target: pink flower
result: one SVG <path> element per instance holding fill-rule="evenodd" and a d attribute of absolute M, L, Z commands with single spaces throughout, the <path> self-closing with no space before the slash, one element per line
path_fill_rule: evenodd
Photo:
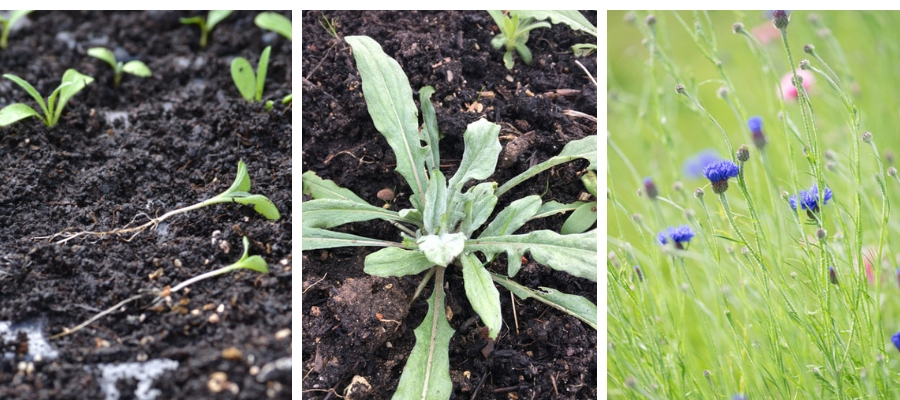
<path fill-rule="evenodd" d="M 772 41 L 776 39 L 780 38 L 781 34 L 780 30 L 775 27 L 772 23 L 767 21 L 767 22 L 760 25 L 751 29 L 751 32 L 755 38 L 756 37 L 763 45 L 768 45 Z"/>
<path fill-rule="evenodd" d="M 785 100 L 792 101 L 797 99 L 798 95 L 797 88 L 792 84 L 793 72 L 789 72 L 783 76 L 780 83 L 781 89 L 781 93 Z M 815 83 L 815 79 L 812 73 L 806 70 L 797 70 L 797 74 L 802 78 L 802 84 L 807 93 L 812 84 Z"/>

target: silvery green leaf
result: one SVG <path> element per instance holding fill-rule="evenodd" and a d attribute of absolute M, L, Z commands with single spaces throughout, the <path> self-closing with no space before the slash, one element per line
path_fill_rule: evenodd
<path fill-rule="evenodd" d="M 366 246 L 387 247 L 391 246 L 400 247 L 400 243 L 368 238 L 360 236 L 317 228 L 313 228 L 306 226 L 302 226 L 302 251 L 330 248 L 343 247 L 361 247 Z"/>
<path fill-rule="evenodd" d="M 464 233 L 466 237 L 471 237 L 472 233 L 483 225 L 491 215 L 497 202 L 497 197 L 493 194 L 497 187 L 496 182 L 484 182 L 473 187 L 466 193 L 465 212 L 464 216 L 459 228 L 459 231 Z"/>
<path fill-rule="evenodd" d="M 576 202 L 569 204 L 565 204 L 554 201 L 548 201 L 550 202 L 543 203 L 534 216 L 532 216 L 530 220 L 548 217 L 557 214 L 576 210 L 578 207 L 584 204 L 584 202 Z"/>
<path fill-rule="evenodd" d="M 395 247 L 388 247 L 370 254 L 365 258 L 364 271 L 371 275 L 382 277 L 415 275 L 434 266 L 434 263 L 428 260 L 423 252 L 407 250 Z"/>
<path fill-rule="evenodd" d="M 483 265 L 473 253 L 465 253 L 461 257 L 465 291 L 468 299 L 473 308 L 478 314 L 483 322 L 489 329 L 489 338 L 496 339 L 499 333 L 502 325 L 501 308 L 499 293 L 491 278 L 491 274 L 485 269 Z"/>
<path fill-rule="evenodd" d="M 430 99 L 434 92 L 433 86 L 424 86 L 419 92 L 420 105 L 424 124 L 420 133 L 422 140 L 426 143 L 427 155 L 425 159 L 427 169 L 430 171 L 439 168 L 440 157 L 438 144 L 440 137 L 435 111 Z"/>
<path fill-rule="evenodd" d="M 578 207 L 569 217 L 564 223 L 559 232 L 564 235 L 584 232 L 591 228 L 597 220 L 597 211 L 596 213 L 597 202 L 588 202 Z"/>
<path fill-rule="evenodd" d="M 498 197 L 509 190 L 516 185 L 554 166 L 580 158 L 588 159 L 590 163 L 588 169 L 596 170 L 597 144 L 597 135 L 591 135 L 584 138 L 567 143 L 560 154 L 530 168 L 521 174 L 503 184 L 498 190 L 496 194 Z"/>
<path fill-rule="evenodd" d="M 549 18 L 553 24 L 564 23 L 574 30 L 580 30 L 597 37 L 597 28 L 578 11 L 574 10 L 516 10 L 511 12 L 519 15 L 522 17 L 528 17 L 537 20 L 544 20 Z"/>
<path fill-rule="evenodd" d="M 417 241 L 420 250 L 425 253 L 426 257 L 435 264 L 445 267 L 457 257 L 462 251 L 465 244 L 465 236 L 460 233 L 456 233 L 450 234 L 446 233 L 442 233 L 438 235 L 427 235 L 420 238 Z"/>
<path fill-rule="evenodd" d="M 438 169 L 432 170 L 432 175 L 427 187 L 425 209 L 423 214 L 424 228 L 427 233 L 437 233 L 438 229 L 441 225 L 441 219 L 444 215 L 447 209 L 447 204 L 448 198 L 446 181 L 443 175 Z"/>
<path fill-rule="evenodd" d="M 303 225 L 316 228 L 327 228 L 341 225 L 347 223 L 365 221 L 377 219 L 411 222 L 401 218 L 397 212 L 349 200 L 323 199 L 317 199 L 301 203 L 301 220 Z"/>
<path fill-rule="evenodd" d="M 424 221 L 421 212 L 415 209 L 403 209 L 399 211 L 399 216 L 412 223 L 419 227 L 423 226 Z"/>
<path fill-rule="evenodd" d="M 538 210 L 541 204 L 540 196 L 536 195 L 531 195 L 513 202 L 502 211 L 495 218 L 478 237 L 489 237 L 509 235 L 512 234 L 528 221 Z"/>
<path fill-rule="evenodd" d="M 362 81 L 362 88 L 368 110 L 378 131 L 382 133 L 396 155 L 397 165 L 396 169 L 409 184 L 414 194 L 422 200 L 416 208 L 423 205 L 428 179 L 425 168 L 426 149 L 420 145 L 417 112 L 413 99 L 409 81 L 397 62 L 385 54 L 379 44 L 367 36 L 348 36 L 344 38 L 351 47 Z"/>
<path fill-rule="evenodd" d="M 498 157 L 502 149 L 498 137 L 501 127 L 482 118 L 468 125 L 464 135 L 465 147 L 463 157 L 457 171 L 449 181 L 449 187 L 461 189 L 465 183 L 472 179 L 480 180 L 488 178 L 495 171 Z"/>
<path fill-rule="evenodd" d="M 435 279 L 435 288 L 428 302 L 428 311 L 424 320 L 414 331 L 416 338 L 416 343 L 408 359 L 402 374 L 396 391 L 392 398 L 396 400 L 421 399 L 426 400 L 436 400 L 449 399 L 452 391 L 452 383 L 449 372 L 449 341 L 454 332 L 446 319 L 444 304 L 443 281 L 444 268 L 437 268 Z"/>
<path fill-rule="evenodd" d="M 596 230 L 580 234 L 563 235 L 547 230 L 541 230 L 522 235 L 513 235 L 489 237 L 482 236 L 477 239 L 466 241 L 465 248 L 466 252 L 481 251 L 487 254 L 506 252 L 508 256 L 508 276 L 512 277 L 517 273 L 521 265 L 521 257 L 528 252 L 536 262 L 567 273 L 593 281 L 597 281 L 597 251 Z"/>
<path fill-rule="evenodd" d="M 312 171 L 308 171 L 302 175 L 302 193 L 311 196 L 315 199 L 330 199 L 347 200 L 365 204 L 369 204 L 367 202 L 348 189 L 340 187 L 332 181 L 320 178 Z"/>
<path fill-rule="evenodd" d="M 521 299 L 533 298 L 573 316 L 583 321 L 596 330 L 598 325 L 598 310 L 596 305 L 584 297 L 563 293 L 551 288 L 540 287 L 541 291 L 536 291 L 511 280 L 504 276 L 492 273 L 491 276 L 494 281 L 500 284 L 509 290 Z"/>

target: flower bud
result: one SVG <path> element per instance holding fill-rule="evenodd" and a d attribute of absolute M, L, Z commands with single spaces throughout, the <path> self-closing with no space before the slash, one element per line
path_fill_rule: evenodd
<path fill-rule="evenodd" d="M 650 26 L 651 27 L 655 26 L 657 20 L 655 16 L 656 15 L 651 14 L 647 16 L 645 20 L 646 25 Z"/>
<path fill-rule="evenodd" d="M 724 86 L 721 86 L 717 91 L 717 97 L 724 99 L 727 98 L 727 97 L 729 93 L 728 88 Z"/>
<path fill-rule="evenodd" d="M 833 150 L 829 149 L 825 151 L 824 155 L 827 161 L 828 160 L 835 161 L 837 156 L 836 155 L 836 154 Z"/>
<path fill-rule="evenodd" d="M 637 223 L 640 223 L 642 219 L 642 215 L 638 213 L 636 213 L 632 215 L 632 220 Z"/>
<path fill-rule="evenodd" d="M 682 191 L 684 188 L 682 182 L 678 181 L 676 181 L 673 185 L 673 190 L 676 191 Z"/>
<path fill-rule="evenodd" d="M 732 29 L 734 34 L 742 33 L 744 31 L 744 27 L 743 23 L 739 22 L 735 23 L 734 22 Z"/>
<path fill-rule="evenodd" d="M 884 151 L 884 156 L 885 160 L 889 165 L 893 165 L 895 161 L 895 156 L 893 152 L 889 150 Z"/>
<path fill-rule="evenodd" d="M 892 166 L 887 169 L 887 174 L 892 177 L 897 177 L 897 170 L 896 168 Z"/>
<path fill-rule="evenodd" d="M 802 70 L 808 70 L 810 69 L 810 65 L 809 60 L 805 59 L 802 59 L 799 64 L 799 68 Z"/>
<path fill-rule="evenodd" d="M 830 282 L 835 285 L 839 285 L 837 276 L 836 271 L 833 266 L 829 268 L 829 274 Z"/>
<path fill-rule="evenodd" d="M 820 228 L 816 230 L 816 238 L 820 241 L 822 241 L 826 239 L 827 235 L 827 231 L 821 228 Z"/>
<path fill-rule="evenodd" d="M 807 44 L 805 45 L 804 45 L 803 49 L 806 54 L 810 54 L 810 55 L 814 54 L 815 48 L 812 44 Z"/>
<path fill-rule="evenodd" d="M 644 279 L 643 276 L 642 272 L 639 266 L 635 265 L 634 268 L 636 274 L 639 280 L 639 281 L 643 282 Z"/>
<path fill-rule="evenodd" d="M 744 144 L 742 144 L 739 148 L 736 153 L 736 158 L 741 162 L 745 162 L 749 160 L 749 152 L 748 147 Z"/>
<path fill-rule="evenodd" d="M 867 131 L 862 134 L 862 141 L 866 143 L 871 143 L 872 139 L 872 133 L 868 131 Z"/>
<path fill-rule="evenodd" d="M 679 84 L 675 86 L 675 89 L 676 93 L 680 94 L 684 94 L 685 92 L 685 87 L 683 84 Z"/>
<path fill-rule="evenodd" d="M 695 197 L 699 199 L 702 199 L 704 195 L 704 192 L 702 188 L 697 188 L 694 192 Z"/>
<path fill-rule="evenodd" d="M 779 29 L 786 29 L 789 23 L 789 17 L 785 10 L 775 10 L 772 14 L 775 27 Z"/>
<path fill-rule="evenodd" d="M 650 177 L 646 177 L 643 182 L 644 188 L 648 198 L 652 200 L 656 198 L 659 194 L 659 191 Z"/>

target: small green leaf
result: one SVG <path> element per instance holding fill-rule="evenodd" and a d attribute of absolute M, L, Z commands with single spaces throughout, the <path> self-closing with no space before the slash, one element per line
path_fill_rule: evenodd
<path fill-rule="evenodd" d="M 441 223 L 441 219 L 444 215 L 447 209 L 448 193 L 445 178 L 439 170 L 434 169 L 426 192 L 426 201 L 423 216 L 424 228 L 427 233 L 438 233 Z"/>
<path fill-rule="evenodd" d="M 428 301 L 428 312 L 422 323 L 415 329 L 416 343 L 405 365 L 397 390 L 391 399 L 397 400 L 420 399 L 435 400 L 449 399 L 452 391 L 452 383 L 449 372 L 449 341 L 454 332 L 447 321 L 444 309 L 443 276 L 444 268 L 437 268 L 434 291 Z"/>
<path fill-rule="evenodd" d="M 738 239 L 732 238 L 724 235 L 720 235 L 716 234 L 712 236 L 716 237 L 733 242 L 744 245 L 746 245 L 746 243 Z"/>
<path fill-rule="evenodd" d="M 4 21 L 0 17 L 0 22 L 2 22 L 2 34 L 0 34 L 0 49 L 6 49 L 8 42 L 8 37 L 12 27 L 18 19 L 24 16 L 33 11 L 34 10 L 13 10 L 10 14 L 9 18 Z"/>
<path fill-rule="evenodd" d="M 476 240 L 467 240 L 465 246 L 465 252 L 481 251 L 487 254 L 506 252 L 508 256 L 508 276 L 514 276 L 521 266 L 521 256 L 527 252 L 539 263 L 575 276 L 597 282 L 597 251 L 596 230 L 579 234 L 563 235 L 547 230 L 541 230 L 522 235 L 511 235 L 495 237 L 480 237 Z"/>
<path fill-rule="evenodd" d="M 439 168 L 439 163 L 440 159 L 438 143 L 440 139 L 440 134 L 438 128 L 435 111 L 430 99 L 434 92 L 433 86 L 425 86 L 419 92 L 420 105 L 422 112 L 423 122 L 421 133 L 422 139 L 427 150 L 425 159 L 427 169 L 430 171 Z"/>
<path fill-rule="evenodd" d="M 210 10 L 208 16 L 206 25 L 207 27 L 207 31 L 211 31 L 217 24 L 229 16 L 233 11 L 231 10 Z"/>
<path fill-rule="evenodd" d="M 87 54 L 92 57 L 102 60 L 108 63 L 112 67 L 114 71 L 117 69 L 117 61 L 113 52 L 105 48 L 99 47 L 96 47 L 88 49 Z"/>
<path fill-rule="evenodd" d="M 583 43 L 585 44 L 578 44 L 571 46 L 575 57 L 583 57 L 588 56 L 597 50 L 598 46 L 595 44 Z"/>
<path fill-rule="evenodd" d="M 464 233 L 465 237 L 470 237 L 474 231 L 481 227 L 491 215 L 497 203 L 497 197 L 493 194 L 497 186 L 496 182 L 484 182 L 469 189 L 465 196 L 465 210 L 463 219 L 458 230 Z"/>
<path fill-rule="evenodd" d="M 374 239 L 364 237 L 345 233 L 330 231 L 325 229 L 313 228 L 306 226 L 302 226 L 302 251 L 340 247 L 365 247 L 369 246 L 380 247 L 400 247 L 400 243 Z"/>
<path fill-rule="evenodd" d="M 529 219 L 531 220 L 548 217 L 554 215 L 561 213 L 573 211 L 585 203 L 583 202 L 576 202 L 569 204 L 564 204 L 554 201 L 548 201 L 550 202 L 543 203 L 536 213 Z"/>
<path fill-rule="evenodd" d="M 423 252 L 407 250 L 394 247 L 388 247 L 370 254 L 365 258 L 364 271 L 368 274 L 381 277 L 416 275 L 434 266 L 433 262 L 429 261 Z"/>
<path fill-rule="evenodd" d="M 201 26 L 201 29 L 205 29 L 205 18 L 201 16 L 193 16 L 195 17 L 184 18 L 180 18 L 179 21 L 182 24 L 196 24 Z"/>
<path fill-rule="evenodd" d="M 496 339 L 500 331 L 502 325 L 501 308 L 499 293 L 491 278 L 491 274 L 485 269 L 483 265 L 474 254 L 466 253 L 461 257 L 462 265 L 462 270 L 466 295 L 472 307 L 480 317 L 482 321 L 489 329 L 489 338 Z"/>
<path fill-rule="evenodd" d="M 246 100 L 252 102 L 254 98 L 256 87 L 256 78 L 253 70 L 248 60 L 242 57 L 236 57 L 231 64 L 231 74 L 234 82 L 242 97 Z"/>
<path fill-rule="evenodd" d="M 292 21 L 280 14 L 272 12 L 262 12 L 255 17 L 254 22 L 260 28 L 277 32 L 292 42 Z"/>
<path fill-rule="evenodd" d="M 581 177 L 582 184 L 584 184 L 587 191 L 593 196 L 597 197 L 597 177 L 594 171 L 588 171 Z"/>
<path fill-rule="evenodd" d="M 265 196 L 256 194 L 247 194 L 243 196 L 236 196 L 232 197 L 233 201 L 245 205 L 249 205 L 253 206 L 254 210 L 269 220 L 276 220 L 280 219 L 280 214 L 273 202 Z"/>
<path fill-rule="evenodd" d="M 11 74 L 4 74 L 3 77 L 12 81 L 24 89 L 28 94 L 32 96 L 38 104 L 44 113 L 45 116 L 50 117 L 50 113 L 42 97 L 32 85 L 23 79 L 15 75 Z"/>
<path fill-rule="evenodd" d="M 497 191 L 498 197 L 509 190 L 516 185 L 539 174 L 545 170 L 557 165 L 580 158 L 588 159 L 590 163 L 587 169 L 596 170 L 597 139 L 597 135 L 591 135 L 584 138 L 572 141 L 566 144 L 560 154 L 530 168 L 519 175 L 503 184 Z"/>
<path fill-rule="evenodd" d="M 591 228 L 597 221 L 596 202 L 588 202 L 578 207 L 569 217 L 564 223 L 560 230 L 563 235 L 582 233 Z"/>
<path fill-rule="evenodd" d="M 269 273 L 269 269 L 267 264 L 263 258 L 257 255 L 248 257 L 249 247 L 249 239 L 244 235 L 242 241 L 244 249 L 242 256 L 237 263 L 231 265 L 230 267 L 248 269 L 262 273 Z"/>
<path fill-rule="evenodd" d="M 540 196 L 536 195 L 531 195 L 513 202 L 498 214 L 495 218 L 478 237 L 490 237 L 510 235 L 523 226 L 538 210 L 541 204 Z"/>
<path fill-rule="evenodd" d="M 263 51 L 260 58 L 258 65 L 256 79 L 256 85 L 255 100 L 260 101 L 263 95 L 267 73 L 269 59 L 271 50 L 271 46 L 267 46 Z"/>
<path fill-rule="evenodd" d="M 466 240 L 465 236 L 461 233 L 442 233 L 439 235 L 427 235 L 420 238 L 417 241 L 419 248 L 432 263 L 440 266 L 445 267 L 462 253 Z"/>
<path fill-rule="evenodd" d="M 525 44 L 515 44 L 515 48 L 525 64 L 530 64 L 532 60 L 532 54 Z"/>
<path fill-rule="evenodd" d="M 494 281 L 500 284 L 509 290 L 521 299 L 533 298 L 546 304 L 558 309 L 583 321 L 596 330 L 598 327 L 598 310 L 596 305 L 583 297 L 560 292 L 554 289 L 544 287 L 540 287 L 543 292 L 534 290 L 517 283 L 504 276 L 492 273 L 491 276 Z"/>
<path fill-rule="evenodd" d="M 505 67 L 509 70 L 512 70 L 514 66 L 513 53 L 511 50 L 508 50 L 504 53 L 503 58 L 504 63 Z"/>
<path fill-rule="evenodd" d="M 122 69 L 125 72 L 136 76 L 143 77 L 149 77 L 153 74 L 147 65 L 141 61 L 137 60 L 133 60 L 125 63 Z"/>
<path fill-rule="evenodd" d="M 290 95 L 287 95 L 283 98 L 282 103 L 284 105 L 292 103 L 292 94 L 288 94 Z"/>
<path fill-rule="evenodd" d="M 564 23 L 574 30 L 579 30 L 585 32 L 594 36 L 598 36 L 596 27 L 582 15 L 579 11 L 573 10 L 516 10 L 509 12 L 525 17 L 529 17 L 538 20 L 544 20 L 549 18 L 553 24 Z"/>
<path fill-rule="evenodd" d="M 320 228 L 328 228 L 338 226 L 346 223 L 366 221 L 376 219 L 399 221 L 407 221 L 396 212 L 354 201 L 330 199 L 317 199 L 302 203 L 302 223 L 306 226 Z"/>
<path fill-rule="evenodd" d="M 502 149 L 498 137 L 501 127 L 482 118 L 469 124 L 464 134 L 464 141 L 465 147 L 463 157 L 456 172 L 449 182 L 450 190 L 460 190 L 471 179 L 481 180 L 486 179 L 495 171 L 498 157 Z"/>
<path fill-rule="evenodd" d="M 308 171 L 302 175 L 302 193 L 310 196 L 314 199 L 327 199 L 325 198 L 354 201 L 365 204 L 369 204 L 367 202 L 348 189 L 340 187 L 332 181 L 320 178 L 312 171 Z"/>
<path fill-rule="evenodd" d="M 69 100 L 76 94 L 89 84 L 93 82 L 95 78 L 82 74 L 74 69 L 68 69 L 64 74 L 62 78 L 62 83 L 61 87 L 67 83 L 71 84 L 63 87 L 60 93 L 58 103 L 53 111 L 53 117 L 51 121 L 51 126 L 55 125 L 61 115 L 62 111 Z"/>
<path fill-rule="evenodd" d="M 5 126 L 10 125 L 20 120 L 30 117 L 36 117 L 43 120 L 42 116 L 31 107 L 22 103 L 13 103 L 0 110 L 0 126 Z"/>

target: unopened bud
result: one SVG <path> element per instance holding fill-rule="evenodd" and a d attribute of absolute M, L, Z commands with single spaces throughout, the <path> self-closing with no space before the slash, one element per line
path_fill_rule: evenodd
<path fill-rule="evenodd" d="M 832 172 L 834 172 L 836 169 L 836 163 L 833 161 L 827 161 L 825 165 L 826 170 Z"/>
<path fill-rule="evenodd" d="M 682 191 L 684 188 L 682 182 L 678 181 L 676 181 L 673 185 L 673 190 L 676 191 Z"/>
<path fill-rule="evenodd" d="M 787 201 L 790 195 L 787 191 L 782 191 L 781 194 L 782 199 Z"/>
<path fill-rule="evenodd" d="M 824 155 L 827 160 L 835 161 L 836 159 L 836 154 L 833 150 L 829 149 L 825 151 Z"/>
<path fill-rule="evenodd" d="M 734 248 L 731 246 L 726 246 L 725 250 L 727 254 L 733 254 L 734 252 Z"/>
<path fill-rule="evenodd" d="M 644 279 L 643 276 L 642 272 L 639 266 L 635 265 L 634 268 L 636 274 L 639 280 L 639 281 L 643 282 Z"/>
<path fill-rule="evenodd" d="M 897 170 L 896 168 L 892 166 L 887 169 L 887 174 L 892 177 L 896 177 L 897 175 Z"/>
<path fill-rule="evenodd" d="M 710 371 L 708 370 L 704 370 L 703 374 L 706 379 L 710 379 L 711 375 Z"/>
<path fill-rule="evenodd" d="M 704 195 L 704 192 L 702 188 L 697 188 L 694 192 L 695 197 L 699 199 L 702 199 Z"/>
<path fill-rule="evenodd" d="M 717 91 L 717 97 L 724 99 L 727 98 L 727 97 L 729 93 L 728 88 L 724 86 L 721 86 Z"/>
<path fill-rule="evenodd" d="M 646 17 L 645 22 L 648 26 L 652 27 L 656 24 L 657 20 L 655 16 L 656 15 L 651 14 Z"/>
<path fill-rule="evenodd" d="M 745 246 L 741 248 L 741 253 L 742 255 L 747 256 L 750 254 L 750 251 L 748 247 Z"/>
<path fill-rule="evenodd" d="M 893 165 L 895 161 L 895 156 L 893 152 L 889 150 L 884 151 L 884 156 L 885 160 L 889 165 Z"/>
<path fill-rule="evenodd" d="M 830 282 L 835 285 L 839 285 L 837 276 L 836 271 L 833 266 L 829 268 L 829 274 Z"/>
<path fill-rule="evenodd" d="M 652 200 L 656 198 L 659 194 L 659 192 L 653 181 L 650 177 L 646 177 L 643 182 L 644 188 L 646 192 L 648 198 Z"/>
<path fill-rule="evenodd" d="M 684 94 L 685 92 L 685 87 L 683 84 L 679 84 L 675 86 L 675 89 L 676 93 L 680 94 Z"/>
<path fill-rule="evenodd" d="M 743 23 L 739 22 L 735 23 L 734 22 L 732 29 L 734 34 L 742 33 L 744 31 L 744 27 Z"/>
<path fill-rule="evenodd" d="M 824 229 L 820 228 L 816 230 L 816 238 L 821 241 L 826 239 L 827 235 L 827 231 Z"/>
<path fill-rule="evenodd" d="M 749 152 L 748 147 L 744 144 L 742 144 L 739 148 L 736 153 L 736 158 L 741 162 L 745 162 L 749 160 Z"/>
<path fill-rule="evenodd" d="M 866 143 L 871 143 L 872 139 L 872 133 L 868 131 L 867 131 L 862 134 L 862 141 Z"/>
<path fill-rule="evenodd" d="M 815 48 L 812 44 L 807 44 L 805 45 L 804 45 L 803 49 L 806 54 L 810 54 L 810 55 L 814 54 Z"/>
<path fill-rule="evenodd" d="M 638 213 L 636 213 L 632 215 L 633 222 L 640 223 L 642 219 L 642 215 Z"/>
<path fill-rule="evenodd" d="M 808 70 L 810 69 L 810 65 L 809 60 L 805 59 L 802 59 L 799 64 L 799 68 L 802 70 Z"/>
<path fill-rule="evenodd" d="M 788 26 L 789 22 L 789 17 L 785 10 L 775 10 L 772 14 L 775 27 L 779 29 L 784 29 Z"/>

